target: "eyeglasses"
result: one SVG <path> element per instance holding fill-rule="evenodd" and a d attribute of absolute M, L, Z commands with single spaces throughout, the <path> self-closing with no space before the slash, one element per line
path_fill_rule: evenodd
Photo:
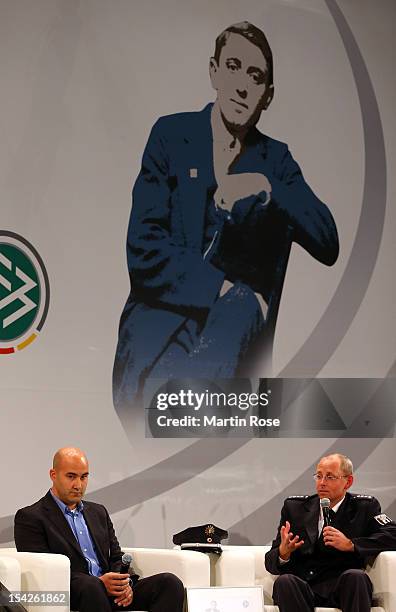
<path fill-rule="evenodd" d="M 348 476 L 344 475 L 340 476 L 328 475 L 323 475 L 319 473 L 314 473 L 313 477 L 315 481 L 320 481 L 324 480 L 326 482 L 331 482 L 335 481 L 339 479 L 348 478 Z"/>

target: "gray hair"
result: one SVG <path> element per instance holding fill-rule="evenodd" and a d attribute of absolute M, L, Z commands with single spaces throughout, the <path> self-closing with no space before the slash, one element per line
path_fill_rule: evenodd
<path fill-rule="evenodd" d="M 321 460 L 326 459 L 328 459 L 332 457 L 336 457 L 339 459 L 340 463 L 340 468 L 343 473 L 343 475 L 348 476 L 353 474 L 353 464 L 351 460 L 351 459 L 344 455 L 339 453 L 335 453 L 330 455 L 322 457 Z"/>

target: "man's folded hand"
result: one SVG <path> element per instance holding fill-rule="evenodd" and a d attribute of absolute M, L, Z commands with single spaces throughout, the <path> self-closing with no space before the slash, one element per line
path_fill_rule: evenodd
<path fill-rule="evenodd" d="M 129 574 L 123 574 L 115 572 L 110 572 L 103 575 L 99 578 L 104 584 L 106 588 L 108 595 L 119 597 L 126 592 L 126 588 L 129 587 Z"/>
<path fill-rule="evenodd" d="M 260 196 L 264 191 L 269 197 L 272 190 L 271 185 L 268 179 L 264 174 L 258 173 L 241 173 L 237 174 L 228 174 L 217 178 L 218 184 L 218 188 L 214 196 L 216 204 L 224 209 L 231 210 L 235 202 L 241 199 L 256 195 Z"/>

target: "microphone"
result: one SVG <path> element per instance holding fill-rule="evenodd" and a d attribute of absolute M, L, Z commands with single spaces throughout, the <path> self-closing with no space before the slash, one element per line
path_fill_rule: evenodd
<path fill-rule="evenodd" d="M 320 501 L 320 506 L 322 509 L 324 524 L 323 526 L 326 527 L 331 525 L 330 506 L 330 499 L 328 498 L 321 498 Z"/>
<path fill-rule="evenodd" d="M 124 553 L 122 556 L 121 561 L 122 565 L 119 573 L 123 574 L 127 574 L 129 571 L 130 565 L 132 561 L 132 557 L 129 553 Z"/>
<path fill-rule="evenodd" d="M 140 577 L 134 570 L 131 566 L 132 560 L 132 556 L 128 553 L 123 553 L 121 560 L 121 568 L 119 573 L 124 574 L 128 574 L 130 571 L 130 583 L 133 588 L 138 581 Z"/>
<path fill-rule="evenodd" d="M 129 574 L 129 571 L 130 565 L 132 561 L 132 557 L 129 553 L 125 553 L 122 555 L 121 562 L 121 567 L 119 571 L 119 573 L 124 575 Z M 129 585 L 133 584 L 131 583 L 131 577 L 129 577 Z"/>

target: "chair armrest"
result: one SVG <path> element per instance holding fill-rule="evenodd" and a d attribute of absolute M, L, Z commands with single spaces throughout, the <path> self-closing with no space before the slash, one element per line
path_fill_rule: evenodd
<path fill-rule="evenodd" d="M 2 556 L 0 548 L 0 580 L 9 591 L 19 591 L 21 588 L 21 569 L 19 564 L 17 560 L 9 556 Z"/>
<path fill-rule="evenodd" d="M 392 612 L 396 611 L 396 551 L 388 551 L 384 552 L 381 552 L 375 559 L 372 566 L 368 566 L 366 570 L 373 584 L 373 595 L 376 600 L 378 600 L 387 612 Z"/>
<path fill-rule="evenodd" d="M 254 557 L 250 551 L 250 547 L 226 546 L 222 546 L 222 554 L 218 555 L 214 553 L 206 553 L 198 552 L 198 554 L 207 558 L 209 562 L 210 572 L 210 581 L 207 586 L 251 586 L 255 584 L 254 579 Z M 172 549 L 183 553 L 183 555 L 192 551 L 184 550 L 178 545 Z"/>
<path fill-rule="evenodd" d="M 70 583 L 70 562 L 68 557 L 59 554 L 19 552 L 15 549 L 1 549 L 1 554 L 16 559 L 20 566 L 21 570 L 21 591 L 40 591 L 67 592 L 69 597 Z M 63 606 L 37 605 L 32 606 L 24 605 L 29 612 L 69 612 L 69 603 Z"/>
<path fill-rule="evenodd" d="M 210 564 L 207 556 L 199 552 L 162 549 L 148 548 L 136 548 L 122 547 L 122 550 L 132 555 L 132 565 L 137 573 L 144 577 L 150 576 L 157 573 L 164 572 L 171 572 L 181 579 L 185 587 L 205 587 L 210 585 Z"/>
<path fill-rule="evenodd" d="M 251 586 L 255 585 L 255 560 L 254 553 L 247 547 L 232 547 L 227 549 L 223 548 L 223 553 L 219 556 L 214 554 L 210 554 L 213 565 L 214 586 L 236 587 Z"/>
<path fill-rule="evenodd" d="M 254 557 L 254 581 L 250 584 L 263 587 L 264 604 L 272 604 L 272 594 L 273 584 L 276 578 L 265 569 L 265 554 L 271 548 L 268 546 L 253 546 L 224 546 L 222 547 L 224 551 L 230 550 L 241 551 L 249 551 Z"/>

